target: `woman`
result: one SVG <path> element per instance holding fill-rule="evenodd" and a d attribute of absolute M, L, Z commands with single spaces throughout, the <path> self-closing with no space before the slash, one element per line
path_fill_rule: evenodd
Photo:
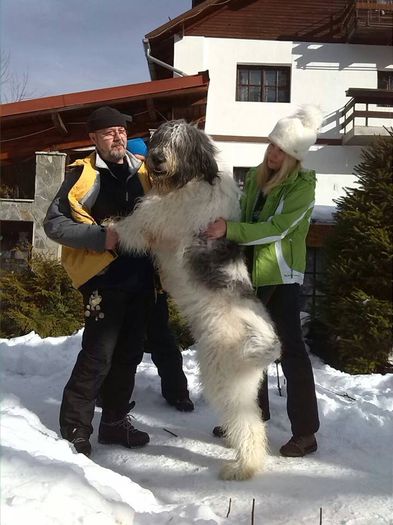
<path fill-rule="evenodd" d="M 281 364 L 287 383 L 287 410 L 293 436 L 279 451 L 283 456 L 301 457 L 317 450 L 315 435 L 319 427 L 318 412 L 312 368 L 302 337 L 300 319 L 299 288 L 303 281 L 306 261 L 306 237 L 314 204 L 315 186 L 315 172 L 302 169 L 301 162 L 308 150 L 316 141 L 318 129 L 322 122 L 321 112 L 313 106 L 306 106 L 292 116 L 279 120 L 269 136 L 270 142 L 261 165 L 249 171 L 242 200 L 242 222 L 236 223 L 219 219 L 210 225 L 206 231 L 207 238 L 214 239 L 224 237 L 248 247 L 248 258 L 251 277 L 257 295 L 267 308 L 276 327 L 282 346 Z M 259 402 L 265 419 L 269 418 L 267 383 L 265 379 L 259 391 Z M 215 435 L 222 435 L 219 426 L 213 430 Z"/>

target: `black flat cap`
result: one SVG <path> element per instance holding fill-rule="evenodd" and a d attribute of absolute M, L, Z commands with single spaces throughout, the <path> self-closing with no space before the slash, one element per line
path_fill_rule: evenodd
<path fill-rule="evenodd" d="M 100 129 L 116 126 L 122 126 L 127 128 L 127 122 L 132 122 L 132 116 L 124 114 L 120 112 L 116 109 L 108 106 L 104 106 L 97 109 L 91 113 L 87 120 L 87 132 L 93 132 Z"/>

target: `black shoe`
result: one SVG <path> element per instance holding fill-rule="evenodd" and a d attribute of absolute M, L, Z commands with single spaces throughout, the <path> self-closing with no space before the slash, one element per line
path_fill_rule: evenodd
<path fill-rule="evenodd" d="M 91 455 L 91 445 L 89 439 L 90 436 L 86 429 L 80 428 L 74 428 L 69 434 L 68 441 L 72 443 L 77 453 L 81 453 L 88 457 Z"/>
<path fill-rule="evenodd" d="M 317 442 L 313 433 L 307 436 L 293 437 L 284 445 L 280 449 L 280 455 L 287 457 L 302 457 L 313 452 L 317 451 Z"/>
<path fill-rule="evenodd" d="M 194 405 L 192 401 L 191 401 L 189 397 L 181 397 L 183 398 L 173 399 L 167 399 L 168 404 L 174 407 L 179 411 L 186 412 L 190 412 L 194 410 Z"/>
<path fill-rule="evenodd" d="M 129 448 L 141 447 L 147 444 L 150 440 L 149 435 L 145 432 L 136 429 L 132 424 L 131 419 L 131 415 L 128 413 L 117 419 L 114 418 L 113 415 L 103 412 L 98 433 L 98 442 L 102 444 L 119 444 Z"/>
<path fill-rule="evenodd" d="M 224 428 L 220 426 L 215 426 L 212 432 L 215 437 L 221 438 L 225 437 L 226 434 Z"/>

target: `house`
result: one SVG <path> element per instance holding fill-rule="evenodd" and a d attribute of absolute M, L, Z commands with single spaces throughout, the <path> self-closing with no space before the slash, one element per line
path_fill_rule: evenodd
<path fill-rule="evenodd" d="M 0 193 L 0 247 L 0 261 L 2 269 L 12 269 L 26 264 L 30 249 L 59 256 L 60 247 L 45 236 L 42 224 L 48 207 L 62 182 L 67 158 L 71 160 L 88 154 L 92 147 L 85 125 L 88 115 L 99 106 L 109 105 L 133 116 L 133 122 L 129 129 L 129 138 L 149 135 L 147 130 L 157 128 L 163 121 L 175 118 L 183 118 L 204 124 L 209 75 L 205 72 L 185 77 L 171 78 L 136 84 L 35 99 L 0 105 L 1 126 L 0 151 L 1 174 Z"/>
<path fill-rule="evenodd" d="M 216 142 L 220 150 L 220 167 L 232 173 L 241 186 L 248 168 L 261 162 L 268 141 L 267 137 L 277 119 L 292 113 L 300 104 L 311 103 L 320 106 L 326 118 L 317 143 L 310 151 L 304 164 L 317 171 L 316 208 L 308 240 L 309 250 L 308 273 L 304 288 L 315 303 L 316 278 L 321 269 L 321 246 L 332 225 L 331 211 L 337 198 L 343 195 L 345 187 L 352 187 L 356 182 L 352 169 L 359 161 L 362 147 L 370 143 L 374 136 L 386 134 L 393 121 L 393 55 L 392 50 L 393 0 L 375 2 L 351 0 L 295 0 L 280 2 L 269 0 L 206 0 L 193 2 L 193 8 L 146 35 L 145 46 L 151 78 L 160 79 L 181 75 L 191 75 L 202 70 L 209 70 L 210 82 L 207 102 L 205 130 Z"/>

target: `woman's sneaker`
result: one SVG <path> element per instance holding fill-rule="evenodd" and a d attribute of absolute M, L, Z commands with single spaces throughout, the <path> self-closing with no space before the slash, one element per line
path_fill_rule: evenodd
<path fill-rule="evenodd" d="M 287 443 L 280 448 L 280 455 L 287 457 L 302 457 L 313 452 L 317 451 L 317 442 L 315 438 L 314 434 L 306 436 L 292 437 Z"/>

